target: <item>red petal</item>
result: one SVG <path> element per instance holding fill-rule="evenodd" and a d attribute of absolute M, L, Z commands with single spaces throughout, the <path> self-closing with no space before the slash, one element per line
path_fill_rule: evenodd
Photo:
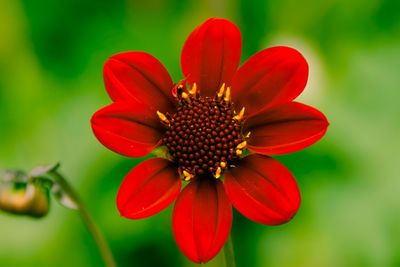
<path fill-rule="evenodd" d="M 309 106 L 299 103 L 291 102 L 275 108 L 267 110 L 249 119 L 245 126 L 244 132 L 251 131 L 248 148 L 257 153 L 267 155 L 272 155 L 290 153 L 303 149 L 317 142 L 325 133 L 329 124 L 325 116 L 319 111 Z"/>
<path fill-rule="evenodd" d="M 214 96 L 219 88 L 224 83 L 230 84 L 231 80 L 239 65 L 241 53 L 241 35 L 239 30 L 236 25 L 225 19 L 217 19 L 213 18 L 208 20 L 193 31 L 188 38 L 183 48 L 181 56 L 181 65 L 183 73 L 190 84 L 196 82 L 203 96 Z"/>
<path fill-rule="evenodd" d="M 239 69 L 233 79 L 232 86 L 232 97 L 239 109 L 245 106 L 247 115 L 251 115 L 266 108 L 279 105 L 290 101 L 296 98 L 303 90 L 307 82 L 308 74 L 308 65 L 305 59 L 297 50 L 287 47 L 272 47 L 259 52 L 246 61 Z"/>
<path fill-rule="evenodd" d="M 238 167 L 226 171 L 224 175 L 224 184 L 225 190 L 230 200 L 236 209 L 245 216 L 256 222 L 269 225 L 275 225 L 284 223 L 288 221 L 294 216 L 298 209 L 300 204 L 300 195 L 298 187 L 294 178 L 288 169 L 276 160 L 272 158 L 254 154 L 243 158 Z"/>
<path fill-rule="evenodd" d="M 204 179 L 199 178 L 188 185 L 179 195 L 174 208 L 172 225 L 175 238 L 179 247 L 188 258 L 197 263 L 206 262 L 213 258 L 221 249 L 228 237 L 231 228 L 232 218 L 232 210 L 231 205 L 224 191 L 221 181 L 218 180 Z"/>
<path fill-rule="evenodd" d="M 113 101 L 127 101 L 141 102 L 153 107 L 158 110 L 163 111 L 168 111 L 173 106 L 174 102 L 171 92 L 173 85 L 172 79 L 162 64 L 155 58 L 149 54 L 142 52 L 125 52 L 113 56 L 104 64 L 104 78 L 106 89 Z"/>
<path fill-rule="evenodd" d="M 145 155 L 152 151 L 157 145 L 162 135 L 161 124 L 156 115 L 156 111 L 152 110 L 144 104 L 135 104 L 124 102 L 116 102 L 97 111 L 93 116 L 91 120 L 92 128 L 95 135 L 102 144 L 108 148 L 122 155 L 130 157 L 140 157 Z"/>
<path fill-rule="evenodd" d="M 138 219 L 151 216 L 161 211 L 173 202 L 179 194 L 181 186 L 181 182 L 176 168 L 170 161 L 160 158 L 152 158 L 141 163 L 134 168 L 124 179 L 119 189 L 117 197 L 117 206 L 122 216 L 132 219 Z"/>

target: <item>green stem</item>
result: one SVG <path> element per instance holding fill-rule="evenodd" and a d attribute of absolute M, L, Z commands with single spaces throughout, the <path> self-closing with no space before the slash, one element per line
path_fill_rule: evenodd
<path fill-rule="evenodd" d="M 228 238 L 224 247 L 225 265 L 227 267 L 236 267 L 235 259 L 234 254 L 233 244 L 232 239 L 230 234 Z"/>
<path fill-rule="evenodd" d="M 87 209 L 83 203 L 80 199 L 78 195 L 68 183 L 64 177 L 56 171 L 53 171 L 49 174 L 52 174 L 59 184 L 65 191 L 75 202 L 81 217 L 85 225 L 89 231 L 93 238 L 102 257 L 106 267 L 115 267 L 117 266 L 114 259 L 110 249 L 104 237 L 91 216 Z"/>

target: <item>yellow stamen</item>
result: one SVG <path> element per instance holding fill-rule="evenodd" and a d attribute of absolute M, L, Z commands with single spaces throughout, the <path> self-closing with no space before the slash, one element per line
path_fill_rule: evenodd
<path fill-rule="evenodd" d="M 237 145 L 236 149 L 242 149 L 246 147 L 247 145 L 247 141 L 243 141 L 243 142 Z"/>
<path fill-rule="evenodd" d="M 197 91 L 197 87 L 196 83 L 193 83 L 192 88 L 191 90 L 188 90 L 190 95 L 196 96 Z"/>
<path fill-rule="evenodd" d="M 239 156 L 241 156 L 243 152 L 241 149 L 237 149 L 236 151 L 236 155 Z"/>
<path fill-rule="evenodd" d="M 239 113 L 238 115 L 234 116 L 234 119 L 238 121 L 242 120 L 245 110 L 245 107 L 243 107 Z"/>
<path fill-rule="evenodd" d="M 220 98 L 224 95 L 225 87 L 225 83 L 223 83 L 219 90 L 217 94 L 217 97 Z"/>
<path fill-rule="evenodd" d="M 193 176 L 194 175 L 190 173 L 185 170 L 183 170 L 184 179 L 185 181 L 189 181 Z"/>
<path fill-rule="evenodd" d="M 228 103 L 230 102 L 230 97 L 231 91 L 230 87 L 227 87 L 226 92 L 225 90 L 225 94 L 224 101 Z"/>
<path fill-rule="evenodd" d="M 165 122 L 165 123 L 169 124 L 169 120 L 168 119 L 165 115 L 166 114 L 161 113 L 163 112 L 157 111 L 157 114 L 161 121 Z"/>
<path fill-rule="evenodd" d="M 249 138 L 251 134 L 250 130 L 245 136 L 245 138 Z"/>
<path fill-rule="evenodd" d="M 225 168 L 227 165 L 227 163 L 223 161 L 221 162 L 220 163 L 221 168 Z"/>
<path fill-rule="evenodd" d="M 221 167 L 218 167 L 214 175 L 214 176 L 217 180 L 221 175 L 222 170 Z"/>
<path fill-rule="evenodd" d="M 184 91 L 181 95 L 183 99 L 184 99 L 189 102 L 191 102 L 190 99 L 189 95 L 185 92 Z"/>

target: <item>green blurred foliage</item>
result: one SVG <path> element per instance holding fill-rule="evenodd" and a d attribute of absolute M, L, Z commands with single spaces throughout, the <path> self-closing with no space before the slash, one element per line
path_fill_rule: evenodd
<path fill-rule="evenodd" d="M 109 241 L 120 266 L 195 266 L 178 251 L 171 232 L 171 208 L 149 219 L 130 221 L 120 217 L 115 206 L 115 196 L 123 176 L 142 159 L 126 159 L 100 146 L 91 133 L 89 121 L 93 112 L 110 102 L 102 85 L 102 65 L 110 55 L 127 50 L 144 50 L 162 60 L 176 81 L 180 79 L 179 56 L 184 40 L 191 30 L 209 17 L 225 17 L 232 20 L 241 28 L 243 37 L 243 61 L 258 50 L 277 44 L 297 47 L 310 63 L 309 84 L 299 100 L 319 108 L 328 116 L 331 125 L 325 138 L 314 146 L 298 153 L 278 157 L 295 174 L 302 192 L 303 203 L 298 215 L 289 223 L 276 228 L 256 224 L 235 213 L 232 232 L 238 266 L 278 267 L 355 267 L 400 266 L 400 181 L 399 177 L 400 122 L 399 93 L 400 31 L 400 2 L 396 0 L 349 1 L 341 0 L 318 1 L 268 0 L 206 1 L 152 0 L 142 1 L 128 0 L 108 1 L 2 0 L 0 6 L 0 168 L 30 168 L 38 164 L 62 162 L 62 170 L 79 192 Z M 0 214 L 0 266 L 12 267 L 33 266 L 101 266 L 101 259 L 89 235 L 76 213 L 54 204 L 46 219 L 37 220 Z M 223 259 L 219 256 L 206 266 L 221 266 Z"/>

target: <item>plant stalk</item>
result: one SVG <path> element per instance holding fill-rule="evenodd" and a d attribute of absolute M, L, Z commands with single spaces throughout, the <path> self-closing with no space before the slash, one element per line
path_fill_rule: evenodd
<path fill-rule="evenodd" d="M 234 254 L 233 244 L 232 239 L 230 234 L 223 249 L 224 253 L 225 261 L 225 266 L 228 267 L 236 267 L 235 257 Z"/>
<path fill-rule="evenodd" d="M 77 205 L 78 211 L 86 227 L 87 228 L 96 244 L 97 247 L 106 267 L 115 267 L 117 266 L 114 259 L 110 249 L 103 235 L 95 223 L 95 222 L 82 201 L 81 200 L 78 195 L 68 183 L 62 175 L 56 171 L 53 171 L 49 174 L 52 174 L 59 184 Z"/>

